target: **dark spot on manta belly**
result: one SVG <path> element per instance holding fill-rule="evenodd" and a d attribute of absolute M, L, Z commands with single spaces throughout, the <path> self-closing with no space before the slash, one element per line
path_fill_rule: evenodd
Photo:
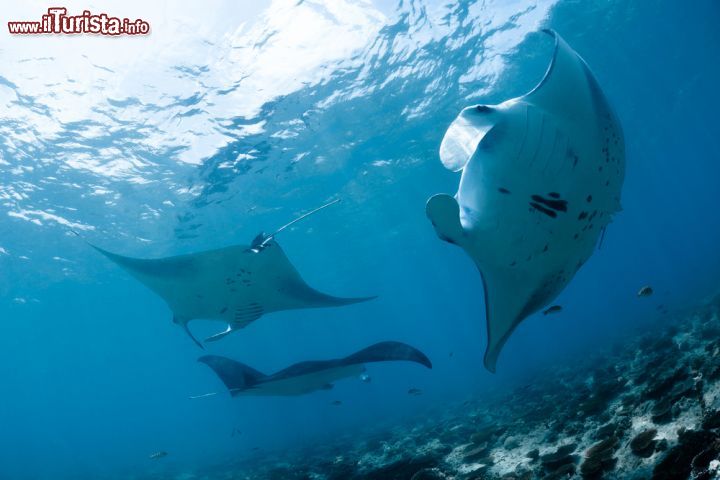
<path fill-rule="evenodd" d="M 547 199 L 539 195 L 532 195 L 531 198 L 533 202 L 544 205 L 544 206 L 554 210 L 558 211 L 567 212 L 567 201 L 558 199 L 557 198 Z"/>
<path fill-rule="evenodd" d="M 493 109 L 490 107 L 486 105 L 477 105 L 476 108 L 477 111 L 485 113 L 487 112 L 491 112 Z"/>
<path fill-rule="evenodd" d="M 543 213 L 552 218 L 556 218 L 557 216 L 556 212 L 545 207 L 537 203 L 531 201 L 530 206 L 533 208 Z"/>
<path fill-rule="evenodd" d="M 501 193 L 506 194 L 510 194 L 511 192 L 507 189 L 503 187 L 499 187 L 498 190 Z"/>

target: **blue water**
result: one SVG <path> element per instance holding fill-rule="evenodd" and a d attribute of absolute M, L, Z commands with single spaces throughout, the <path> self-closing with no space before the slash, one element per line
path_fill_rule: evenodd
<path fill-rule="evenodd" d="M 659 321 L 658 304 L 680 312 L 720 289 L 719 156 L 720 6 L 713 0 L 685 3 L 672 0 L 427 2 L 317 1 L 238 4 L 232 1 L 178 8 L 135 2 L 113 2 L 103 8 L 110 13 L 148 19 L 153 34 L 138 38 L 0 37 L 0 479 L 150 478 L 159 474 L 179 475 L 301 444 L 320 444 L 368 425 L 391 425 L 472 394 L 481 396 L 529 379 L 544 366 L 569 364 L 601 346 L 649 330 Z M 553 47 L 540 28 L 556 29 L 588 62 L 621 120 L 626 137 L 627 167 L 621 211 L 608 229 L 603 244 L 558 299 L 563 314 L 526 319 L 505 347 L 494 376 L 481 368 L 486 339 L 481 279 L 463 251 L 438 240 L 424 214 L 425 199 L 437 192 L 455 193 L 459 176 L 443 169 L 436 154 L 445 129 L 463 106 L 496 102 L 526 93 L 543 75 Z M 343 380 L 332 390 L 294 398 L 188 397 L 223 389 L 216 377 L 195 359 L 202 353 L 175 324 L 163 301 L 69 232 L 73 228 L 94 244 L 131 256 L 159 257 L 242 243 L 336 197 L 343 201 L 286 231 L 277 239 L 310 286 L 341 296 L 379 295 L 374 301 L 336 309 L 286 311 L 266 316 L 208 349 L 270 372 L 302 360 L 341 357 L 381 339 L 401 340 L 422 349 L 435 363 L 432 372 L 411 364 L 370 364 L 371 383 Z M 46 6 L 4 6 L 4 20 L 35 19 Z M 196 321 L 192 326 L 200 337 L 216 332 L 220 324 Z M 636 291 L 649 283 L 656 295 L 639 302 Z M 147 459 L 159 449 L 170 454 L 160 462 Z M 421 388 L 423 396 L 408 396 L 408 388 Z"/>

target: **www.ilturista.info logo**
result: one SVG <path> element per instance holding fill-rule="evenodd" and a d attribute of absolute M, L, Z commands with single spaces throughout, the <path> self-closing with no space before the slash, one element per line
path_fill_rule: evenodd
<path fill-rule="evenodd" d="M 34 35 L 39 34 L 92 34 L 116 36 L 121 35 L 147 35 L 150 31 L 149 23 L 141 19 L 131 20 L 127 18 L 110 17 L 105 13 L 93 14 L 87 9 L 80 15 L 68 17 L 66 8 L 58 7 L 53 7 L 47 9 L 47 14 L 42 16 L 41 21 L 12 21 L 7 23 L 10 34 Z"/>

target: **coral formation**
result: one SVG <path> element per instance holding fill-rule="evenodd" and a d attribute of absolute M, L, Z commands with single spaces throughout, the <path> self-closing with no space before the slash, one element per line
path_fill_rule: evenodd
<path fill-rule="evenodd" d="M 720 333 L 719 300 L 695 311 L 672 317 L 670 324 L 598 354 L 584 364 L 557 366 L 528 384 L 505 393 L 479 396 L 453 406 L 445 406 L 408 424 L 381 429 L 307 450 L 257 457 L 242 466 L 245 480 L 273 478 L 327 480 L 517 480 L 600 479 L 703 480 L 720 477 L 720 349 L 715 341 Z"/>

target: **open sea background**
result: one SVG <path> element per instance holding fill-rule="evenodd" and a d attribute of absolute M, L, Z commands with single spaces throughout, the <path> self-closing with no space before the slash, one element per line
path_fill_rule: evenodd
<path fill-rule="evenodd" d="M 282 448 L 326 442 L 369 425 L 392 425 L 475 394 L 481 397 L 533 379 L 549 366 L 571 364 L 599 347 L 652 330 L 661 320 L 659 304 L 676 313 L 697 304 L 720 290 L 720 140 L 718 88 L 720 81 L 720 2 L 675 0 L 401 1 L 370 0 L 89 2 L 67 1 L 62 4 L 77 15 L 83 9 L 150 21 L 152 32 L 148 37 L 10 36 L 4 22 L 39 19 L 49 5 L 41 1 L 3 2 L 0 51 L 0 479 L 144 478 L 162 473 L 181 474 Z M 459 176 L 442 168 L 437 153 L 444 131 L 463 106 L 496 102 L 525 93 L 540 80 L 551 57 L 552 41 L 539 30 L 555 28 L 588 62 L 622 121 L 628 154 L 621 212 L 607 230 L 603 244 L 556 301 L 565 311 L 553 316 L 534 315 L 519 327 L 504 349 L 494 376 L 481 367 L 486 338 L 481 280 L 474 266 L 462 250 L 438 240 L 424 212 L 425 200 L 434 193 L 455 193 Z M 343 201 L 282 233 L 277 239 L 310 286 L 340 296 L 379 295 L 375 301 L 334 309 L 288 311 L 271 314 L 208 348 L 270 373 L 297 361 L 344 356 L 381 339 L 401 340 L 422 349 L 435 363 L 432 371 L 410 364 L 373 364 L 367 368 L 374 381 L 341 380 L 333 390 L 292 398 L 187 397 L 223 389 L 216 377 L 195 359 L 202 353 L 175 324 L 163 301 L 69 232 L 74 229 L 94 244 L 133 257 L 160 257 L 242 243 L 336 197 Z M 219 323 L 198 321 L 190 325 L 201 338 L 223 328 Z M 638 300 L 637 289 L 652 284 L 656 295 Z M 159 449 L 170 453 L 160 462 L 147 459 Z M 423 396 L 408 396 L 408 388 L 422 388 Z"/>

